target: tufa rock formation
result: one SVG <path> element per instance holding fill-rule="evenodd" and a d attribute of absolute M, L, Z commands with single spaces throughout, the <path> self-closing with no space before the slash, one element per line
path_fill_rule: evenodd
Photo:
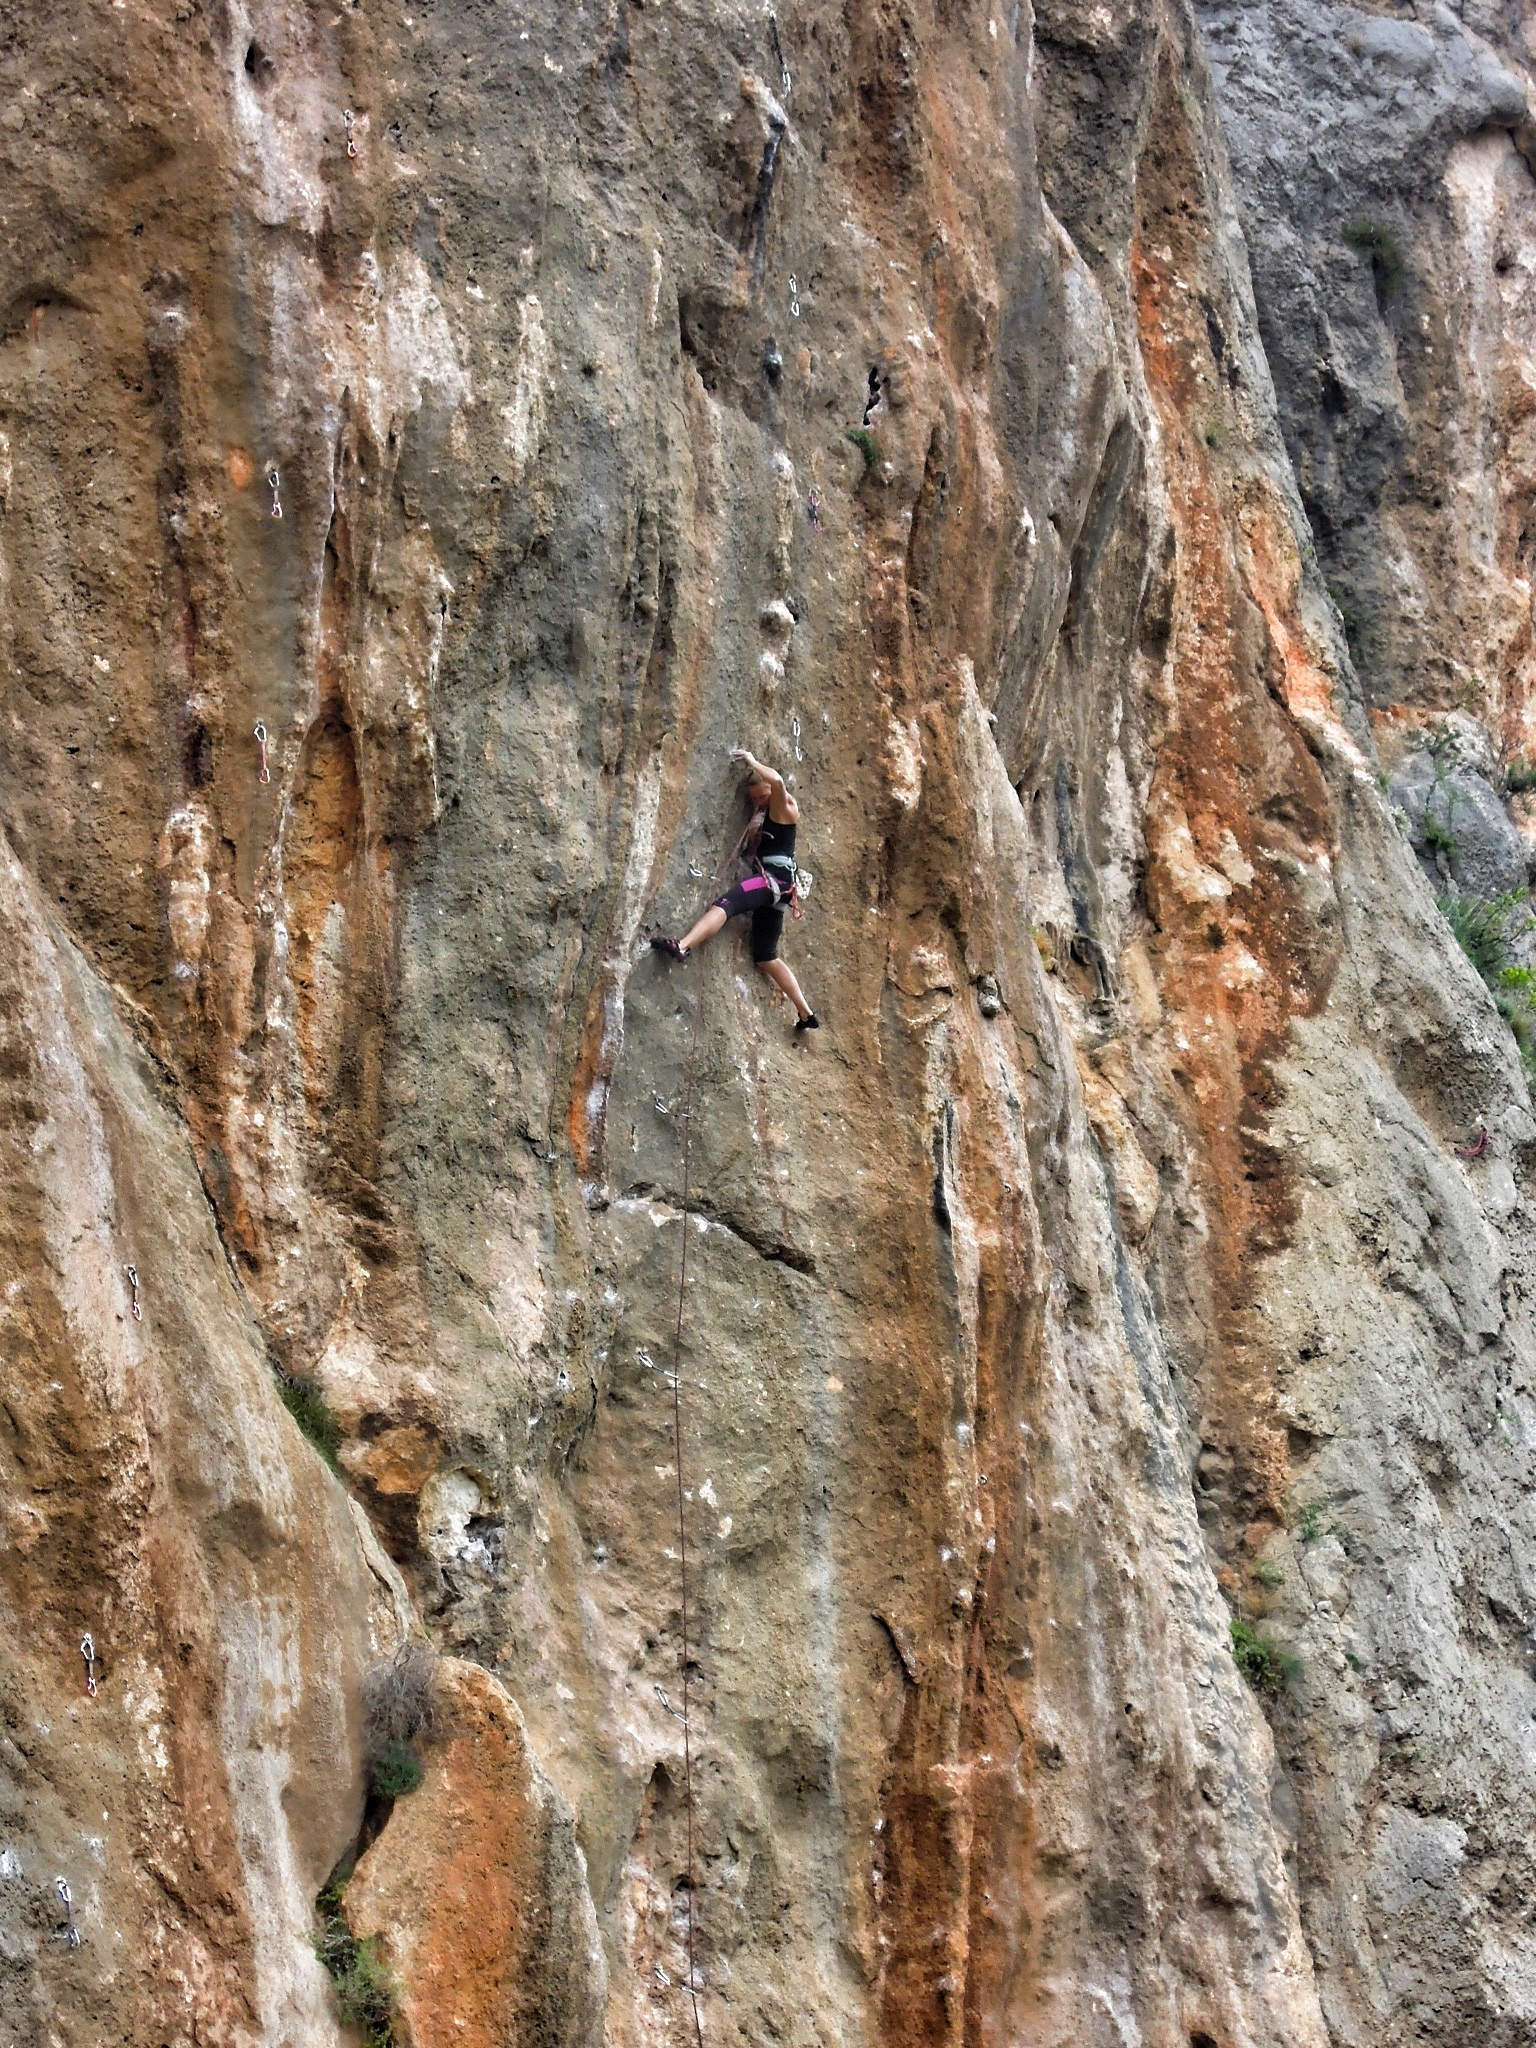
<path fill-rule="evenodd" d="M 0 2039 L 65 2048 L 593 2048 L 1326 2048 L 1536 2042 L 1536 1329 L 1526 879 L 1536 722 L 1531 597 L 1534 24 L 1525 5 L 1226 0 L 751 0 L 14 1 L 0 36 L 0 1344 Z M 733 744 L 792 776 L 816 893 L 785 947 L 824 1023 L 801 1041 L 733 930 L 681 968 L 645 948 L 707 901 L 741 823 Z M 382 1750 L 367 1676 L 411 1641 L 439 1652 L 427 1718 Z"/>

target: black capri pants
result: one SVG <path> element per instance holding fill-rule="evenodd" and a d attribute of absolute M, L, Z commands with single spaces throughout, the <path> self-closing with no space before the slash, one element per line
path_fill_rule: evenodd
<path fill-rule="evenodd" d="M 751 918 L 750 944 L 753 963 L 761 965 L 777 958 L 785 917 L 783 906 L 775 901 L 773 885 L 763 876 L 751 876 L 736 884 L 715 902 L 715 906 L 724 910 L 728 919 L 748 913 Z"/>

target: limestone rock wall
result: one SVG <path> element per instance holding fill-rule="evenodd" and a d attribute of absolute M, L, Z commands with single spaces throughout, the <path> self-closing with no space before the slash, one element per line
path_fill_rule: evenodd
<path fill-rule="evenodd" d="M 343 1911 L 395 1973 L 397 2042 L 677 2044 L 694 2037 L 688 1945 L 705 2041 L 1253 2048 L 1536 2039 L 1536 1956 L 1526 1918 L 1536 1746 L 1529 1096 L 1514 1042 L 1446 925 L 1382 786 L 1377 746 L 1450 711 L 1511 747 L 1525 716 L 1520 565 L 1524 68 L 1508 22 L 1119 0 L 529 4 L 19 4 L 5 30 L 0 358 L 0 816 L 4 825 L 5 1786 L 0 1997 L 17 2038 L 192 2045 L 342 2040 L 308 1933 L 315 1893 L 361 1847 Z M 644 947 L 706 901 L 741 820 L 727 749 L 740 742 L 793 775 L 816 891 L 786 945 L 824 1024 L 801 1040 L 732 934 L 680 969 Z M 420 1630 L 444 1653 L 420 1792 L 364 1809 L 362 1668 Z M 1385 202 L 1356 211 L 1329 148 L 1433 219 L 1439 289 L 1414 385 Z M 340 1425 L 339 1485 L 281 1412 L 277 1376 L 314 1381 Z M 1290 1674 L 1261 1697 L 1233 1661 L 1234 1614 Z M 676 1409 L 689 1565 L 685 1755 Z M 55 1940 L 55 1875 L 72 1882 L 81 1946 Z M 90 1626 L 104 1665 L 88 1701 L 76 1642 Z"/>

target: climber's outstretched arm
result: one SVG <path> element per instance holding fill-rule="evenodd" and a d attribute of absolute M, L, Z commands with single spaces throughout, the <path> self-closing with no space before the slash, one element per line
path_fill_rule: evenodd
<path fill-rule="evenodd" d="M 765 785 L 769 791 L 768 810 L 770 819 L 776 824 L 798 824 L 798 805 L 778 771 L 757 760 L 748 749 L 736 748 L 731 751 L 731 760 L 746 767 L 754 783 Z"/>

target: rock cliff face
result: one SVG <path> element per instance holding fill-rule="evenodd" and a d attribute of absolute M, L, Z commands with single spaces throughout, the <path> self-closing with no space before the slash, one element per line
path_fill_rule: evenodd
<path fill-rule="evenodd" d="M 0 2024 L 18 2042 L 294 2048 L 361 2038 L 314 1948 L 382 1970 L 397 2045 L 1298 2048 L 1536 2042 L 1536 1399 L 1536 1133 L 1525 1074 L 1523 759 L 1536 753 L 1530 589 L 1535 241 L 1523 7 L 959 0 L 588 0 L 490 8 L 458 0 L 17 0 L 0 37 L 0 869 L 1 1599 Z M 816 891 L 785 947 L 823 1022 L 799 1040 L 733 930 L 683 966 L 645 948 L 708 900 L 742 822 L 732 744 L 791 776 Z M 414 1637 L 439 1651 L 415 1791 L 368 1795 L 364 1672 Z M 1481 978 L 1441 911 L 1497 926 Z"/>

